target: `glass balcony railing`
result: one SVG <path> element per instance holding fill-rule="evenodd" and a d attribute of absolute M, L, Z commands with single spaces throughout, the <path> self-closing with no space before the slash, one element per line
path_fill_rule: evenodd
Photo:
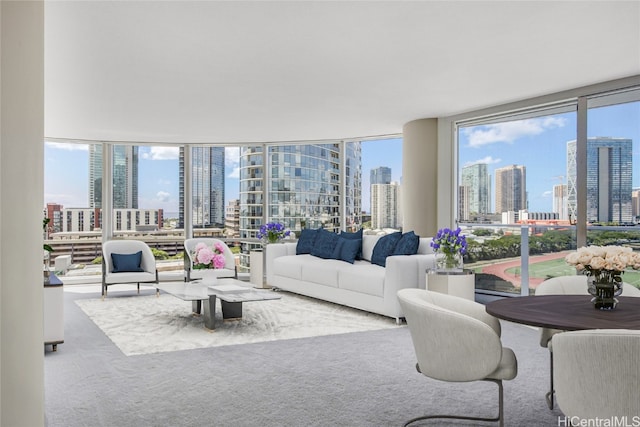
<path fill-rule="evenodd" d="M 475 288 L 477 293 L 516 295 L 534 295 L 536 287 L 545 280 L 553 277 L 577 274 L 574 268 L 564 261 L 566 255 L 576 249 L 576 226 L 483 224 L 460 224 L 467 238 L 468 244 L 468 252 L 465 256 L 465 267 L 474 271 L 476 280 Z M 587 245 L 618 245 L 627 246 L 640 251 L 640 227 L 635 226 L 627 227 L 593 226 L 587 228 Z M 623 275 L 624 282 L 640 288 L 640 271 L 628 270 Z"/>

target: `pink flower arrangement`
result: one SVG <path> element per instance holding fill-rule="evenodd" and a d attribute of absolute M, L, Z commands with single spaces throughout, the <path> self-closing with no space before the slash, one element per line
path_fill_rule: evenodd
<path fill-rule="evenodd" d="M 224 249 L 224 244 L 217 242 L 211 247 L 207 246 L 206 244 L 201 242 L 196 245 L 193 255 L 194 264 L 193 269 L 219 269 L 224 268 L 225 264 Z"/>

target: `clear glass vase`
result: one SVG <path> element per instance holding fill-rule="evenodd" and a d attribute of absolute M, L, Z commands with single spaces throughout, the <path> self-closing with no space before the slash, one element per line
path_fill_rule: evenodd
<path fill-rule="evenodd" d="M 436 268 L 438 271 L 449 272 L 462 272 L 464 267 L 463 262 L 463 256 L 458 252 L 446 252 L 439 250 L 436 253 Z"/>
<path fill-rule="evenodd" d="M 591 301 L 596 309 L 603 310 L 610 310 L 615 308 L 618 302 L 617 296 L 618 296 L 622 293 L 623 283 L 621 282 L 597 282 L 593 276 L 588 276 L 588 291 L 593 297 Z"/>

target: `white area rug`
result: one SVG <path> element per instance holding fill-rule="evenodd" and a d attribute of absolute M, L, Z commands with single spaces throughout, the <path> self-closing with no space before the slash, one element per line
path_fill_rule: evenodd
<path fill-rule="evenodd" d="M 155 296 L 114 297 L 105 299 L 80 299 L 75 302 L 113 342 L 126 356 L 249 343 L 382 329 L 398 327 L 394 319 L 281 291 L 282 299 L 243 303 L 243 319 L 223 322 L 219 300 L 216 309 L 216 330 L 211 332 L 204 327 L 203 316 L 192 316 L 191 303 L 166 294 Z"/>

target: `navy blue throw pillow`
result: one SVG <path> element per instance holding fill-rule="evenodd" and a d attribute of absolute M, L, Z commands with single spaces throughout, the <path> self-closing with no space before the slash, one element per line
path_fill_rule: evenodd
<path fill-rule="evenodd" d="M 312 249 L 314 245 L 318 230 L 316 229 L 303 229 L 298 240 L 296 247 L 296 255 L 306 254 L 310 254 Z"/>
<path fill-rule="evenodd" d="M 360 242 L 360 246 L 355 259 L 360 260 L 362 260 L 362 248 L 363 230 L 361 229 L 358 231 L 353 233 L 345 232 L 341 232 L 339 235 L 341 238 L 355 240 L 359 240 Z"/>
<path fill-rule="evenodd" d="M 385 267 L 386 265 L 386 257 L 392 255 L 395 247 L 397 243 L 400 239 L 402 235 L 402 232 L 396 232 L 384 236 L 379 239 L 374 247 L 372 256 L 371 263 Z"/>
<path fill-rule="evenodd" d="M 361 252 L 362 242 L 361 240 L 349 239 L 340 238 L 341 246 L 340 254 L 339 259 L 347 262 L 353 264 L 357 256 L 358 252 Z"/>
<path fill-rule="evenodd" d="M 335 258 L 334 254 L 339 238 L 337 234 L 328 231 L 323 229 L 319 229 L 316 236 L 315 242 L 311 250 L 311 255 L 326 259 Z"/>
<path fill-rule="evenodd" d="M 142 251 L 138 251 L 137 253 L 131 254 L 120 254 L 112 253 L 111 257 L 113 265 L 112 273 L 125 272 L 145 272 L 141 267 L 141 263 Z"/>
<path fill-rule="evenodd" d="M 406 233 L 404 232 L 394 248 L 393 255 L 413 255 L 417 254 L 418 249 L 420 241 L 420 237 L 412 231 Z"/>

